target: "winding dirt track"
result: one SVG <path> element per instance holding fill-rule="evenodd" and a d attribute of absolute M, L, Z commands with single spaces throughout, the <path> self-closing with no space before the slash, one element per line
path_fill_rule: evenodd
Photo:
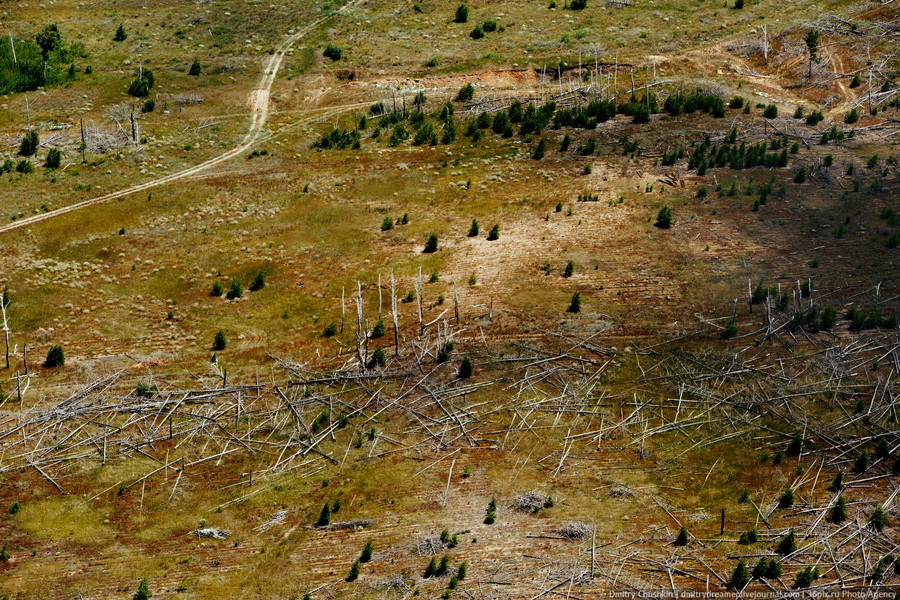
<path fill-rule="evenodd" d="M 274 53 L 265 63 L 258 87 L 251 92 L 249 100 L 251 111 L 251 119 L 250 128 L 240 144 L 222 154 L 197 165 L 163 177 L 101 196 L 89 199 L 46 213 L 31 216 L 0 226 L 0 234 L 48 220 L 52 218 L 97 204 L 170 183 L 199 173 L 209 168 L 220 164 L 246 152 L 261 135 L 269 113 L 269 105 L 270 91 L 287 50 L 296 42 L 330 17 L 326 16 L 313 21 L 284 40 Z M 351 0 L 336 12 L 341 13 L 359 4 L 363 0 Z"/>

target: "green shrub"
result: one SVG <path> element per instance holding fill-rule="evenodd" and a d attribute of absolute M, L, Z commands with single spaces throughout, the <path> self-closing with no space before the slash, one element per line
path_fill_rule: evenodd
<path fill-rule="evenodd" d="M 546 148 L 546 144 L 544 140 L 545 139 L 541 139 L 538 144 L 533 154 L 533 160 L 541 160 L 545 156 Z"/>
<path fill-rule="evenodd" d="M 479 225 L 477 219 L 473 219 L 468 232 L 468 237 L 477 237 L 479 234 Z"/>
<path fill-rule="evenodd" d="M 359 562 L 364 563 L 369 562 L 372 558 L 374 549 L 373 544 L 370 539 L 365 545 L 362 550 L 359 560 Z"/>
<path fill-rule="evenodd" d="M 464 580 L 467 574 L 467 562 L 463 561 L 459 566 L 457 570 L 456 576 L 458 580 Z"/>
<path fill-rule="evenodd" d="M 563 277 L 568 278 L 572 276 L 574 272 L 574 265 L 573 261 L 568 261 L 564 269 L 563 273 Z"/>
<path fill-rule="evenodd" d="M 237 278 L 233 278 L 231 282 L 229 290 L 226 295 L 226 298 L 230 300 L 236 299 L 242 297 L 243 293 L 243 286 L 241 280 Z"/>
<path fill-rule="evenodd" d="M 794 585 L 794 588 L 799 589 L 804 589 L 809 587 L 819 576 L 818 567 L 808 566 L 798 572 Z"/>
<path fill-rule="evenodd" d="M 449 556 L 445 554 L 442 557 L 435 571 L 435 575 L 440 577 L 444 575 L 448 572 L 449 566 Z"/>
<path fill-rule="evenodd" d="M 829 520 L 834 523 L 839 524 L 847 519 L 847 513 L 846 502 L 843 495 L 841 493 L 829 512 Z"/>
<path fill-rule="evenodd" d="M 224 292 L 223 286 L 220 281 L 216 280 L 214 282 L 210 292 L 210 296 L 217 297 L 221 297 Z"/>
<path fill-rule="evenodd" d="M 331 516 L 331 508 L 328 502 L 325 502 L 321 511 L 318 519 L 314 526 L 319 527 L 325 527 L 330 524 Z"/>
<path fill-rule="evenodd" d="M 386 327 L 385 323 L 383 319 L 378 319 L 378 320 L 373 327 L 371 334 L 371 338 L 376 338 L 383 337 L 386 333 Z"/>
<path fill-rule="evenodd" d="M 381 227 L 381 231 L 388 231 L 394 228 L 394 222 L 392 217 L 386 216 L 382 222 Z"/>
<path fill-rule="evenodd" d="M 323 337 L 329 338 L 334 336 L 337 331 L 337 325 L 333 322 L 331 322 L 325 326 L 322 333 Z"/>
<path fill-rule="evenodd" d="M 323 51 L 323 56 L 330 59 L 334 62 L 341 60 L 342 56 L 342 49 L 334 45 L 329 43 Z"/>
<path fill-rule="evenodd" d="M 837 492 L 843 489 L 844 485 L 844 474 L 843 470 L 839 470 L 833 479 L 828 489 L 833 492 Z"/>
<path fill-rule="evenodd" d="M 781 577 L 783 573 L 783 570 L 781 562 L 778 559 L 772 558 L 769 562 L 766 570 L 765 577 L 769 579 L 777 579 Z"/>
<path fill-rule="evenodd" d="M 355 581 L 359 577 L 360 571 L 360 560 L 358 559 L 353 562 L 345 581 L 350 582 Z"/>
<path fill-rule="evenodd" d="M 794 530 L 792 529 L 778 543 L 776 550 L 779 554 L 783 556 L 791 554 L 796 551 L 796 542 Z"/>
<path fill-rule="evenodd" d="M 858 456 L 854 462 L 854 472 L 861 473 L 865 472 L 868 467 L 869 463 L 869 455 L 867 450 L 863 450 Z"/>
<path fill-rule="evenodd" d="M 886 515 L 882 508 L 877 508 L 870 517 L 869 521 L 869 525 L 874 529 L 879 532 L 883 530 L 887 523 Z"/>
<path fill-rule="evenodd" d="M 794 183 L 798 184 L 802 184 L 806 182 L 807 177 L 806 170 L 806 166 L 801 166 L 796 173 L 794 179 L 793 178 Z"/>
<path fill-rule="evenodd" d="M 738 333 L 738 329 L 734 320 L 732 318 L 725 326 L 722 331 L 722 339 L 730 339 L 735 337 Z"/>
<path fill-rule="evenodd" d="M 587 6 L 587 0 L 572 0 L 569 5 L 570 10 L 584 10 Z"/>
<path fill-rule="evenodd" d="M 474 96 L 474 88 L 472 84 L 467 84 L 462 86 L 456 95 L 455 100 L 462 102 L 466 102 L 471 101 Z"/>
<path fill-rule="evenodd" d="M 778 112 L 777 108 L 775 104 L 770 104 L 764 109 L 763 116 L 768 119 L 773 119 L 777 117 Z"/>
<path fill-rule="evenodd" d="M 264 288 L 266 284 L 266 272 L 263 270 L 259 270 L 254 276 L 252 283 L 251 281 L 250 290 L 253 291 L 258 291 Z"/>
<path fill-rule="evenodd" d="M 671 227 L 675 222 L 674 212 L 666 205 L 660 209 L 657 215 L 657 219 L 655 224 L 657 228 L 667 229 Z"/>
<path fill-rule="evenodd" d="M 135 76 L 129 84 L 128 94 L 135 97 L 147 97 L 155 83 L 155 79 L 153 73 L 150 69 L 140 68 L 135 72 Z"/>
<path fill-rule="evenodd" d="M 23 136 L 21 140 L 18 154 L 21 156 L 32 156 L 37 152 L 39 145 L 39 135 L 35 130 L 31 129 Z"/>
<path fill-rule="evenodd" d="M 471 361 L 468 357 L 464 357 L 459 367 L 458 372 L 458 377 L 461 379 L 466 379 L 472 376 L 473 372 L 473 365 Z"/>
<path fill-rule="evenodd" d="M 572 297 L 567 312 L 574 313 L 579 313 L 581 309 L 581 296 L 580 292 L 575 292 Z"/>
<path fill-rule="evenodd" d="M 128 36 L 124 29 L 124 24 L 120 23 L 113 37 L 113 40 L 119 42 L 126 40 Z"/>
<path fill-rule="evenodd" d="M 424 253 L 435 253 L 438 249 L 438 237 L 436 233 L 433 232 L 428 235 L 425 246 L 423 250 Z"/>
<path fill-rule="evenodd" d="M 844 114 L 844 122 L 848 124 L 852 124 L 856 123 L 859 119 L 858 111 L 855 108 Z"/>
<path fill-rule="evenodd" d="M 485 524 L 494 524 L 496 519 L 496 501 L 494 497 L 489 503 L 484 521 Z"/>
<path fill-rule="evenodd" d="M 488 234 L 487 239 L 489 241 L 494 241 L 499 239 L 499 224 L 495 224 L 491 229 Z"/>
<path fill-rule="evenodd" d="M 483 32 L 493 32 L 497 30 L 497 25 L 496 21 L 488 19 L 483 22 L 482 26 Z"/>
<path fill-rule="evenodd" d="M 423 577 L 427 579 L 427 578 L 431 578 L 435 576 L 437 569 L 437 564 L 435 559 L 436 558 L 432 556 L 423 573 Z"/>
<path fill-rule="evenodd" d="M 788 508 L 792 506 L 794 502 L 794 494 L 792 489 L 788 488 L 783 492 L 779 498 L 778 505 L 779 508 Z"/>
<path fill-rule="evenodd" d="M 674 542 L 674 546 L 686 546 L 688 542 L 688 533 L 685 527 L 682 526 Z"/>
<path fill-rule="evenodd" d="M 56 148 L 51 148 L 48 153 L 46 159 L 45 163 L 46 167 L 55 169 L 60 167 L 61 159 L 61 151 Z"/>
<path fill-rule="evenodd" d="M 34 172 L 34 167 L 32 162 L 25 158 L 21 158 L 16 165 L 16 171 L 25 174 L 29 174 Z"/>
<path fill-rule="evenodd" d="M 60 345 L 54 345 L 48 350 L 43 367 L 54 368 L 64 366 L 65 360 L 64 351 Z"/>
<path fill-rule="evenodd" d="M 740 559 L 729 581 L 728 587 L 733 591 L 738 591 L 743 590 L 749 582 L 749 572 L 743 559 Z"/>
<path fill-rule="evenodd" d="M 755 544 L 758 540 L 758 534 L 756 529 L 754 528 L 749 530 L 742 533 L 739 538 L 738 544 L 743 545 L 748 545 Z"/>
<path fill-rule="evenodd" d="M 384 351 L 381 347 L 377 347 L 374 351 L 370 359 L 370 367 L 374 367 L 376 366 L 383 367 L 386 362 L 386 356 Z"/>
<path fill-rule="evenodd" d="M 749 488 L 746 486 L 744 486 L 741 491 L 739 495 L 738 502 L 740 504 L 749 502 L 750 500 Z"/>
<path fill-rule="evenodd" d="M 149 113 L 155 111 L 155 99 L 149 98 L 144 101 L 141 110 L 144 113 Z"/>
<path fill-rule="evenodd" d="M 132 600 L 148 600 L 152 595 L 149 589 L 147 578 L 146 577 L 141 580 L 135 593 L 132 598 Z"/>
<path fill-rule="evenodd" d="M 139 381 L 136 386 L 135 395 L 139 397 L 148 398 L 152 398 L 157 391 L 157 386 L 149 384 L 143 381 Z"/>
<path fill-rule="evenodd" d="M 792 438 L 787 447 L 785 451 L 786 455 L 795 457 L 800 455 L 802 451 L 803 444 L 802 437 L 798 434 Z"/>
<path fill-rule="evenodd" d="M 468 20 L 468 16 L 469 12 L 467 6 L 464 4 L 460 4 L 457 8 L 455 13 L 454 20 L 455 23 L 466 23 Z"/>
<path fill-rule="evenodd" d="M 188 74 L 191 76 L 198 76 L 201 74 L 202 68 L 200 63 L 198 59 L 195 59 L 192 63 L 189 69 Z"/>
<path fill-rule="evenodd" d="M 20 509 L 20 505 L 18 501 L 14 501 L 10 506 L 9 511 L 8 511 L 10 515 L 14 515 L 18 513 Z"/>
<path fill-rule="evenodd" d="M 227 343 L 224 331 L 220 330 L 215 334 L 212 349 L 214 351 L 221 351 L 225 349 Z"/>

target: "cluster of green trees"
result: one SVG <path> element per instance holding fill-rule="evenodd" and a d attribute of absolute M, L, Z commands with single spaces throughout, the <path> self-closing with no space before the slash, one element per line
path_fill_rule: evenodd
<path fill-rule="evenodd" d="M 77 58 L 88 57 L 87 53 L 81 44 L 64 44 L 58 25 L 48 24 L 31 39 L 26 39 L 5 37 L 0 40 L 0 94 L 14 93 L 31 91 L 41 87 L 49 87 L 62 84 L 75 78 L 76 74 L 73 61 Z M 62 67 L 68 63 L 69 68 Z"/>

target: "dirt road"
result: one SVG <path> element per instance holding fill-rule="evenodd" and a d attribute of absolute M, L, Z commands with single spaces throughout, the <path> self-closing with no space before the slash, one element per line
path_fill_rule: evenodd
<path fill-rule="evenodd" d="M 77 210 L 170 183 L 196 174 L 245 153 L 261 135 L 269 113 L 270 92 L 287 50 L 295 43 L 330 17 L 321 17 L 286 38 L 265 63 L 258 87 L 251 92 L 249 100 L 251 115 L 250 128 L 240 144 L 222 154 L 197 165 L 163 177 L 101 196 L 89 199 L 49 212 L 31 216 L 0 226 L 0 234 L 48 220 Z M 336 12 L 341 13 L 361 3 L 362 0 L 351 0 Z"/>

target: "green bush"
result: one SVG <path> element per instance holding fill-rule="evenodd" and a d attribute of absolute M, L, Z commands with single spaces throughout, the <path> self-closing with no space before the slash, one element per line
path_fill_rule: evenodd
<path fill-rule="evenodd" d="M 773 119 L 777 117 L 778 111 L 776 105 L 770 104 L 764 109 L 763 116 L 768 119 Z"/>
<path fill-rule="evenodd" d="M 728 587 L 733 591 L 738 591 L 743 590 L 749 582 L 749 572 L 743 559 L 740 559 L 729 581 Z"/>
<path fill-rule="evenodd" d="M 494 524 L 496 520 L 496 501 L 494 497 L 489 503 L 484 521 L 485 524 Z"/>
<path fill-rule="evenodd" d="M 829 519 L 832 523 L 839 524 L 847 519 L 847 513 L 846 502 L 843 495 L 841 493 L 829 512 Z"/>
<path fill-rule="evenodd" d="M 801 166 L 796 173 L 794 179 L 793 178 L 794 183 L 798 184 L 802 184 L 806 182 L 807 177 L 806 168 L 805 166 Z"/>
<path fill-rule="evenodd" d="M 533 154 L 533 160 L 541 160 L 545 156 L 546 148 L 546 143 L 543 138 L 538 143 Z"/>
<path fill-rule="evenodd" d="M 322 333 L 323 337 L 329 338 L 334 336 L 336 334 L 337 330 L 336 324 L 333 322 L 331 322 L 325 326 Z"/>
<path fill-rule="evenodd" d="M 819 576 L 819 572 L 818 567 L 808 566 L 798 572 L 794 585 L 794 588 L 799 589 L 804 589 L 809 587 Z"/>
<path fill-rule="evenodd" d="M 655 224 L 657 228 L 667 229 L 671 227 L 675 222 L 674 212 L 666 205 L 660 209 L 657 215 L 657 219 Z"/>
<path fill-rule="evenodd" d="M 140 68 L 135 72 L 135 76 L 129 84 L 128 94 L 135 97 L 147 97 L 155 83 L 155 79 L 153 73 L 150 69 Z"/>
<path fill-rule="evenodd" d="M 462 102 L 466 102 L 471 101 L 474 96 L 474 88 L 472 84 L 467 84 L 462 86 L 456 95 L 455 100 Z"/>
<path fill-rule="evenodd" d="M 838 492 L 843 489 L 844 485 L 844 474 L 843 470 L 839 470 L 833 479 L 828 489 L 833 492 Z"/>
<path fill-rule="evenodd" d="M 887 523 L 886 515 L 882 508 L 877 508 L 870 517 L 869 521 L 869 525 L 874 529 L 879 532 L 883 530 Z"/>
<path fill-rule="evenodd" d="M 143 381 L 138 381 L 135 391 L 135 395 L 139 397 L 148 398 L 152 398 L 157 391 L 157 386 L 149 384 Z"/>
<path fill-rule="evenodd" d="M 144 101 L 141 110 L 144 113 L 149 113 L 155 111 L 155 99 L 149 98 Z"/>
<path fill-rule="evenodd" d="M 16 165 L 16 171 L 20 173 L 27 174 L 34 172 L 34 167 L 32 162 L 25 158 L 21 158 Z"/>
<path fill-rule="evenodd" d="M 468 357 L 464 357 L 459 367 L 458 372 L 458 377 L 461 379 L 466 379 L 472 376 L 473 372 L 473 365 L 471 361 Z"/>
<path fill-rule="evenodd" d="M 373 327 L 371 334 L 371 338 L 376 338 L 383 337 L 386 332 L 386 328 L 385 323 L 383 319 L 378 319 L 378 320 Z"/>
<path fill-rule="evenodd" d="M 120 42 L 126 40 L 128 36 L 124 28 L 124 24 L 120 23 L 113 37 L 113 41 Z"/>
<path fill-rule="evenodd" d="M 754 528 L 742 533 L 739 537 L 738 544 L 743 545 L 748 545 L 755 544 L 758 540 L 758 534 L 756 529 Z"/>
<path fill-rule="evenodd" d="M 436 560 L 434 556 L 432 556 L 423 573 L 423 578 L 431 578 L 435 576 L 437 569 L 437 564 Z"/>
<path fill-rule="evenodd" d="M 735 337 L 738 333 L 738 329 L 734 320 L 732 319 L 727 323 L 723 329 L 721 334 L 723 339 L 730 339 Z"/>
<path fill-rule="evenodd" d="M 575 292 L 572 297 L 567 312 L 574 313 L 579 313 L 581 309 L 581 296 L 580 292 Z"/>
<path fill-rule="evenodd" d="M 438 237 L 436 233 L 433 232 L 428 235 L 425 246 L 423 250 L 424 253 L 435 253 L 438 249 Z"/>
<path fill-rule="evenodd" d="M 132 600 L 148 600 L 152 595 L 151 591 L 150 593 L 147 577 L 141 579 L 141 581 L 135 593 L 132 598 Z"/>
<path fill-rule="evenodd" d="M 224 292 L 223 286 L 220 281 L 216 280 L 213 284 L 210 292 L 210 296 L 217 297 L 221 297 Z"/>
<path fill-rule="evenodd" d="M 682 526 L 674 542 L 674 546 L 686 546 L 688 542 L 688 533 L 685 527 Z"/>
<path fill-rule="evenodd" d="M 568 261 L 564 269 L 563 273 L 563 277 L 568 278 L 572 276 L 574 272 L 574 265 L 573 261 Z"/>
<path fill-rule="evenodd" d="M 215 334 L 212 349 L 214 351 L 221 351 L 225 349 L 227 343 L 224 331 L 220 330 Z"/>
<path fill-rule="evenodd" d="M 458 580 L 462 580 L 466 578 L 467 572 L 467 562 L 463 561 L 458 567 L 456 575 Z"/>
<path fill-rule="evenodd" d="M 362 550 L 359 560 L 359 562 L 363 563 L 367 563 L 372 559 L 373 553 L 373 544 L 370 539 L 365 545 Z"/>
<path fill-rule="evenodd" d="M 791 439 L 784 453 L 788 456 L 793 456 L 795 457 L 800 456 L 803 447 L 803 443 L 801 435 L 797 434 Z"/>
<path fill-rule="evenodd" d="M 20 505 L 18 501 L 13 501 L 8 511 L 10 515 L 14 515 L 18 513 L 20 509 Z"/>
<path fill-rule="evenodd" d="M 198 59 L 195 59 L 192 63 L 189 69 L 188 74 L 191 76 L 198 76 L 201 74 L 202 68 L 200 63 Z"/>
<path fill-rule="evenodd" d="M 468 20 L 468 16 L 469 12 L 467 7 L 465 4 L 461 4 L 457 7 L 454 18 L 454 22 L 459 23 L 466 23 Z"/>
<path fill-rule="evenodd" d="M 18 154 L 23 157 L 32 156 L 37 152 L 39 145 L 39 135 L 34 129 L 30 129 L 23 137 L 21 140 Z"/>
<path fill-rule="evenodd" d="M 779 554 L 783 556 L 791 554 L 796 551 L 796 542 L 794 530 L 792 529 L 778 543 L 776 550 Z"/>
<path fill-rule="evenodd" d="M 484 33 L 481 25 L 476 25 L 470 33 L 469 36 L 473 39 L 480 39 L 484 38 Z"/>
<path fill-rule="evenodd" d="M 60 167 L 62 154 L 60 150 L 56 148 L 51 148 L 48 152 L 45 163 L 46 167 L 55 169 Z"/>
<path fill-rule="evenodd" d="M 54 345 L 48 350 L 43 367 L 52 368 L 60 367 L 64 365 L 65 361 L 64 351 L 60 345 Z"/>
<path fill-rule="evenodd" d="M 479 225 L 477 219 L 473 219 L 468 232 L 468 237 L 477 237 L 479 234 Z"/>
<path fill-rule="evenodd" d="M 360 573 L 360 560 L 358 559 L 352 563 L 350 570 L 346 578 L 346 581 L 349 582 L 355 581 L 358 577 Z"/>
<path fill-rule="evenodd" d="M 852 124 L 856 123 L 859 119 L 858 111 L 855 108 L 844 114 L 844 122 L 848 124 Z"/>
<path fill-rule="evenodd" d="M 251 281 L 250 290 L 253 291 L 258 291 L 264 288 L 266 284 L 266 274 L 265 270 L 259 270 L 254 276 L 252 283 Z"/>
<path fill-rule="evenodd" d="M 779 498 L 778 505 L 779 508 L 788 508 L 792 506 L 794 502 L 794 494 L 792 489 L 788 488 L 783 492 Z"/>
<path fill-rule="evenodd" d="M 487 241 L 494 241 L 498 239 L 500 235 L 499 232 L 499 224 L 495 224 L 490 230 L 487 237 Z"/>
<path fill-rule="evenodd" d="M 867 450 L 863 450 L 858 456 L 854 462 L 854 471 L 857 473 L 861 473 L 865 472 L 868 467 L 869 463 L 869 455 Z"/>
<path fill-rule="evenodd" d="M 325 502 L 318 519 L 315 525 L 317 527 L 325 527 L 330 524 L 331 516 L 331 509 L 329 503 Z"/>
<path fill-rule="evenodd" d="M 233 278 L 231 282 L 229 290 L 226 295 L 226 298 L 230 300 L 236 299 L 242 297 L 243 293 L 243 286 L 241 280 L 237 278 Z"/>
<path fill-rule="evenodd" d="M 334 45 L 329 43 L 323 51 L 323 56 L 335 62 L 341 60 L 342 56 L 342 49 Z"/>
<path fill-rule="evenodd" d="M 382 222 L 381 227 L 381 231 L 388 231 L 394 228 L 394 222 L 392 217 L 386 216 Z"/>

